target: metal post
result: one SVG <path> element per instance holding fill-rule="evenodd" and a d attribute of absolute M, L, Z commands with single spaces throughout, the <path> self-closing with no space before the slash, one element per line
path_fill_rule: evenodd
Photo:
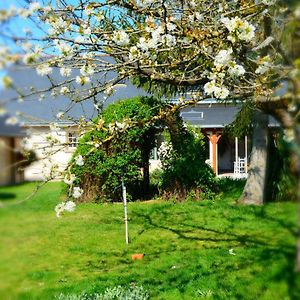
<path fill-rule="evenodd" d="M 129 242 L 128 231 L 128 220 L 127 207 L 126 190 L 126 185 L 125 187 L 123 176 L 122 178 L 122 193 L 124 209 L 124 213 L 125 229 L 125 236 L 126 244 L 130 243 Z"/>
<path fill-rule="evenodd" d="M 247 146 L 248 142 L 247 136 L 245 136 L 245 172 L 247 175 L 248 171 L 248 144 Z"/>

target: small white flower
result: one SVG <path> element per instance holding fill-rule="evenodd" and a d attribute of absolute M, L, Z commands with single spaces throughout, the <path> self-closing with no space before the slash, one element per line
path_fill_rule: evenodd
<path fill-rule="evenodd" d="M 133 60 L 139 57 L 140 56 L 140 52 L 138 48 L 135 46 L 134 46 L 130 48 L 129 53 L 129 59 L 132 60 Z"/>
<path fill-rule="evenodd" d="M 80 155 L 79 155 L 74 158 L 75 160 L 75 164 L 79 166 L 83 166 L 84 165 L 84 161 L 82 156 Z"/>
<path fill-rule="evenodd" d="M 213 80 L 209 82 L 207 82 L 204 86 L 204 90 L 205 94 L 212 95 L 216 90 L 217 86 L 215 81 Z"/>
<path fill-rule="evenodd" d="M 104 15 L 103 12 L 99 11 L 96 15 L 95 18 L 98 22 L 102 21 L 104 19 Z"/>
<path fill-rule="evenodd" d="M 75 210 L 76 206 L 76 204 L 72 201 L 70 200 L 66 202 L 65 205 L 65 211 L 72 212 Z"/>
<path fill-rule="evenodd" d="M 68 87 L 65 86 L 60 89 L 60 93 L 61 95 L 65 95 L 69 93 L 70 93 L 70 91 Z"/>
<path fill-rule="evenodd" d="M 84 76 L 90 76 L 94 74 L 95 72 L 94 67 L 91 65 L 85 65 L 80 68 L 80 73 Z"/>
<path fill-rule="evenodd" d="M 74 187 L 73 190 L 73 194 L 72 194 L 75 199 L 79 198 L 81 197 L 83 193 L 83 189 L 82 189 L 79 187 Z"/>
<path fill-rule="evenodd" d="M 61 213 L 64 211 L 65 206 L 64 202 L 56 205 L 54 211 L 55 209 L 56 215 L 57 217 L 61 217 Z"/>
<path fill-rule="evenodd" d="M 18 124 L 18 119 L 15 117 L 10 117 L 5 120 L 5 124 L 10 125 L 14 125 Z"/>
<path fill-rule="evenodd" d="M 39 65 L 36 69 L 37 74 L 41 76 L 43 76 L 51 74 L 53 69 L 47 64 L 41 64 L 43 65 Z"/>
<path fill-rule="evenodd" d="M 220 86 L 222 87 L 217 88 L 214 93 L 216 97 L 216 98 L 221 99 L 225 99 L 227 98 L 229 94 L 229 90 L 225 87 L 224 87 Z"/>
<path fill-rule="evenodd" d="M 274 5 L 276 2 L 276 0 L 262 0 L 262 3 L 268 6 Z"/>
<path fill-rule="evenodd" d="M 76 178 L 77 177 L 73 174 L 67 174 L 64 178 L 64 182 L 68 185 L 72 185 Z"/>
<path fill-rule="evenodd" d="M 65 77 L 69 77 L 71 75 L 72 69 L 70 68 L 62 67 L 60 70 L 60 72 L 61 76 Z"/>
<path fill-rule="evenodd" d="M 25 151 L 29 151 L 33 149 L 34 147 L 32 141 L 28 138 L 24 138 L 21 143 L 22 147 Z"/>
<path fill-rule="evenodd" d="M 55 44 L 56 44 L 56 48 L 60 51 L 62 56 L 67 57 L 71 57 L 73 53 L 74 50 L 72 46 L 65 42 L 61 41 L 56 41 Z"/>
<path fill-rule="evenodd" d="M 72 201 L 68 200 L 70 201 L 60 203 L 55 206 L 55 210 L 56 214 L 57 217 L 61 217 L 61 215 L 64 211 L 73 212 L 75 210 L 76 206 L 76 204 Z"/>
<path fill-rule="evenodd" d="M 64 112 L 60 111 L 62 112 L 59 112 L 56 114 L 56 118 L 60 119 L 64 116 Z"/>
<path fill-rule="evenodd" d="M 29 10 L 32 12 L 39 10 L 41 7 L 40 3 L 36 2 L 33 2 L 29 4 Z"/>
<path fill-rule="evenodd" d="M 87 5 L 84 10 L 86 15 L 89 16 L 93 15 L 94 13 L 94 7 L 91 5 Z"/>
<path fill-rule="evenodd" d="M 124 46 L 128 45 L 130 40 L 128 34 L 124 31 L 118 31 L 116 32 L 115 32 L 113 36 L 113 40 L 116 44 L 120 46 Z"/>
<path fill-rule="evenodd" d="M 230 75 L 238 77 L 243 75 L 245 74 L 245 70 L 243 66 L 236 64 L 234 64 L 229 67 L 228 71 Z"/>
<path fill-rule="evenodd" d="M 83 32 L 85 35 L 91 35 L 92 32 L 90 27 L 88 27 L 84 29 Z"/>
<path fill-rule="evenodd" d="M 86 76 L 76 76 L 76 83 L 80 85 L 84 85 L 89 82 L 90 82 L 90 78 Z"/>
<path fill-rule="evenodd" d="M 176 45 L 176 37 L 172 35 L 168 34 L 167 34 L 163 36 L 162 35 L 162 39 L 164 42 L 168 47 L 172 47 Z"/>
<path fill-rule="evenodd" d="M 231 61 L 232 57 L 231 55 L 233 51 L 232 48 L 228 48 L 230 49 L 224 50 L 226 49 L 219 51 L 214 60 L 214 65 L 217 67 L 221 67 L 226 65 Z"/>

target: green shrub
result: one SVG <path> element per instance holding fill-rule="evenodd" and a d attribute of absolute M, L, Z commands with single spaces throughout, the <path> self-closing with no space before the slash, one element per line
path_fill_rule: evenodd
<path fill-rule="evenodd" d="M 156 125 L 148 122 L 158 112 L 158 107 L 154 98 L 148 97 L 137 97 L 120 101 L 109 105 L 98 118 L 94 122 L 97 128 L 88 132 L 80 139 L 79 144 L 71 162 L 70 172 L 76 175 L 75 185 L 80 185 L 85 192 L 81 198 L 82 201 L 100 200 L 108 201 L 121 199 L 120 183 L 123 177 L 126 184 L 128 193 L 128 200 L 142 197 L 148 192 L 149 180 L 147 176 L 150 152 L 154 145 L 155 139 Z M 79 154 L 84 158 L 84 166 L 79 166 L 74 163 L 75 159 Z M 136 122 L 135 126 L 128 127 L 129 119 L 131 123 Z M 98 144 L 97 148 L 94 146 Z"/>
<path fill-rule="evenodd" d="M 163 144 L 159 151 L 160 158 L 162 163 L 161 185 L 161 189 L 165 191 L 166 196 L 176 197 L 179 200 L 185 199 L 188 194 L 194 194 L 194 198 L 201 199 L 209 197 L 211 199 L 212 192 L 216 185 L 215 177 L 211 167 L 206 164 L 204 136 L 199 130 L 189 127 L 183 127 L 176 143 L 167 143 Z"/>

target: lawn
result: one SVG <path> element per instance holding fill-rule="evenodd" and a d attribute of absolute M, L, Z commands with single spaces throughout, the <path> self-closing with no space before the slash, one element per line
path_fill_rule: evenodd
<path fill-rule="evenodd" d="M 296 220 L 297 208 L 294 203 L 272 203 L 263 207 L 239 206 L 235 204 L 241 190 L 241 183 L 229 184 L 222 194 L 213 201 L 190 201 L 176 204 L 160 200 L 145 202 L 129 203 L 129 230 L 131 243 L 127 246 L 124 241 L 123 209 L 121 204 L 83 204 L 78 206 L 75 212 L 66 214 L 61 219 L 55 216 L 54 207 L 63 197 L 61 183 L 48 183 L 30 200 L 17 204 L 19 200 L 24 199 L 34 188 L 34 183 L 12 187 L 0 187 L 0 198 L 3 204 L 0 210 L 0 299 L 53 299 L 61 293 L 65 295 L 87 293 L 103 293 L 105 289 L 119 285 L 124 286 L 134 285 L 143 287 L 150 295 L 150 299 L 200 299 L 204 298 L 219 299 L 300 299 L 300 278 L 294 274 L 294 265 L 296 238 Z M 131 261 L 132 253 L 146 253 L 143 260 Z"/>

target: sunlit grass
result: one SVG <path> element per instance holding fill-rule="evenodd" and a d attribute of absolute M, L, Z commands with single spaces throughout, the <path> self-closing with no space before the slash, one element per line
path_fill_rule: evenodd
<path fill-rule="evenodd" d="M 35 184 L 27 184 L 14 187 L 0 188 L 0 195 L 6 195 L 2 201 L 4 205 L 0 210 L 0 299 L 52 299 L 60 293 L 71 294 L 102 292 L 108 287 L 133 284 L 143 286 L 150 294 L 152 299 L 196 299 L 200 298 L 225 299 L 300 299 L 299 279 L 294 272 L 294 265 L 296 238 L 296 205 L 292 203 L 277 203 L 269 204 L 264 207 L 247 207 L 235 205 L 235 201 L 241 192 L 242 183 L 228 183 L 222 194 L 215 201 L 189 202 L 176 204 L 160 201 L 129 203 L 129 229 L 131 243 L 126 247 L 123 220 L 123 208 L 121 204 L 83 204 L 78 206 L 75 212 L 66 214 L 61 218 L 55 218 L 54 206 L 63 198 L 60 183 L 49 183 L 31 199 L 19 205 L 13 203 L 25 197 L 33 190 Z M 132 253 L 146 253 L 143 261 L 131 261 Z M 229 249 L 233 249 L 234 256 L 229 253 Z"/>

